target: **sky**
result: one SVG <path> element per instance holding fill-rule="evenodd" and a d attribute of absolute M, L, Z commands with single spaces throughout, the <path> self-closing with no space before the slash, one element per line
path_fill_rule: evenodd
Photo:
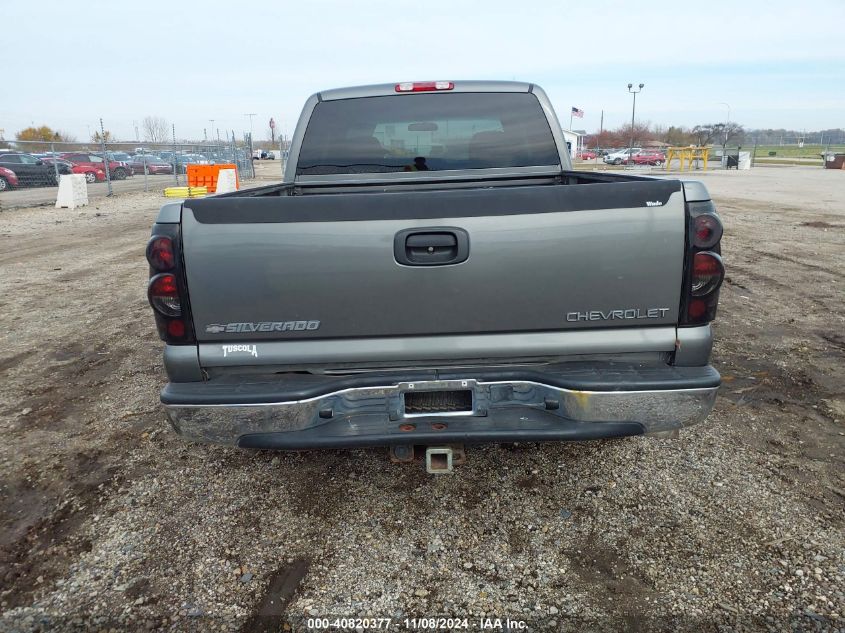
<path fill-rule="evenodd" d="M 685 126 L 730 120 L 751 128 L 825 129 L 845 126 L 845 0 L 710 0 L 698 3 L 656 0 L 502 1 L 428 0 L 424 3 L 376 0 L 222 1 L 70 2 L 66 0 L 40 0 L 36 2 L 2 2 L 0 55 L 7 63 L 0 87 L 0 129 L 7 140 L 25 126 L 46 124 L 86 140 L 100 122 L 119 139 L 134 140 L 136 127 L 146 115 L 162 116 L 175 127 L 178 140 L 250 130 L 250 112 L 255 139 L 269 138 L 268 121 L 272 115 L 279 131 L 291 134 L 306 97 L 325 88 L 416 80 L 502 79 L 535 82 L 547 91 L 565 128 L 572 105 L 584 111 L 584 118 L 573 122 L 574 129 L 598 130 L 603 110 L 605 129 L 630 123 L 632 100 L 627 83 L 646 84 L 637 98 L 636 121 Z"/>

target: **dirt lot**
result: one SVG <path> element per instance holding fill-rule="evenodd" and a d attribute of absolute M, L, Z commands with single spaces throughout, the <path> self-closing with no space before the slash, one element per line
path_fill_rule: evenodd
<path fill-rule="evenodd" d="M 284 619 L 305 616 L 368 616 L 392 618 L 403 627 L 405 617 L 436 615 L 467 617 L 469 630 L 477 630 L 481 616 L 525 620 L 533 629 L 663 631 L 845 630 L 845 214 L 845 172 L 798 167 L 703 175 L 727 224 L 724 255 L 730 274 L 722 292 L 715 360 L 725 383 L 712 418 L 674 440 L 636 439 L 570 445 L 554 444 L 472 448 L 456 475 L 432 478 L 420 466 L 391 465 L 383 450 L 279 454 L 183 444 L 171 433 L 157 405 L 157 392 L 165 379 L 145 293 L 147 272 L 142 250 L 161 198 L 153 193 L 129 193 L 74 211 L 34 208 L 0 212 L 0 320 L 4 334 L 0 357 L 0 496 L 0 630 L 280 630 Z"/>

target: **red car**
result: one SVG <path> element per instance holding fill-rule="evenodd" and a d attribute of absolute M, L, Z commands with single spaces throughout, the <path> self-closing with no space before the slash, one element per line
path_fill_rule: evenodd
<path fill-rule="evenodd" d="M 645 150 L 633 155 L 632 159 L 634 164 L 643 165 L 661 166 L 665 163 L 666 159 L 665 155 L 661 152 L 650 150 Z"/>
<path fill-rule="evenodd" d="M 70 152 L 59 155 L 59 158 L 80 166 L 98 169 L 105 171 L 105 161 L 101 156 L 85 152 Z M 109 161 L 109 169 L 111 178 L 115 180 L 122 180 L 134 174 L 129 164 L 121 161 Z"/>
<path fill-rule="evenodd" d="M 582 160 L 593 160 L 597 158 L 597 154 L 592 151 L 586 150 L 579 153 L 576 157 Z"/>
<path fill-rule="evenodd" d="M 80 174 L 84 175 L 87 183 L 101 182 L 106 180 L 106 175 L 103 167 L 93 167 L 85 165 L 74 164 L 69 161 L 50 157 L 42 157 L 42 162 L 49 165 L 58 164 L 58 170 L 59 174 Z"/>
<path fill-rule="evenodd" d="M 103 168 L 96 168 L 80 165 L 72 165 L 71 169 L 73 174 L 84 174 L 87 182 L 90 183 L 106 181 L 106 174 Z"/>
<path fill-rule="evenodd" d="M 148 175 L 164 174 L 173 174 L 173 167 L 171 164 L 157 156 L 146 154 L 144 155 L 136 155 L 130 164 L 134 172 L 140 174 L 144 174 L 145 167 Z"/>
<path fill-rule="evenodd" d="M 16 174 L 11 170 L 0 166 L 0 191 L 8 190 L 17 187 L 19 184 Z"/>

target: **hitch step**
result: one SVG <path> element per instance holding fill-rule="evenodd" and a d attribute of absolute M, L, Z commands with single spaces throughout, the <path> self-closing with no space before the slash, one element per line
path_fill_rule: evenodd
<path fill-rule="evenodd" d="M 423 460 L 422 450 L 425 449 L 426 472 L 439 474 L 452 472 L 452 467 L 466 463 L 466 452 L 463 444 L 446 445 L 429 447 L 422 445 L 398 445 L 390 446 L 388 450 L 389 458 L 392 463 L 410 463 Z M 435 455 L 432 467 L 431 450 Z M 451 462 L 451 467 L 446 470 L 443 469 Z M 450 461 L 447 455 L 452 456 Z"/>
<path fill-rule="evenodd" d="M 426 471 L 431 474 L 449 474 L 453 472 L 453 449 L 450 447 L 427 447 L 426 452 Z"/>

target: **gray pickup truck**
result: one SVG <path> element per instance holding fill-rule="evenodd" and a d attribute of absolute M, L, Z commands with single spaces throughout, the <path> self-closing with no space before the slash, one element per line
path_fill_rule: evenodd
<path fill-rule="evenodd" d="M 282 183 L 163 206 L 146 250 L 151 274 L 148 295 L 165 348 L 164 363 L 170 380 L 160 395 L 174 429 L 186 438 L 260 449 L 345 448 L 386 444 L 400 460 L 425 445 L 438 460 L 463 443 L 594 439 L 648 434 L 666 435 L 704 419 L 712 409 L 721 377 L 709 363 L 714 319 L 724 270 L 720 256 L 721 222 L 702 183 L 573 170 L 560 126 L 546 94 L 537 85 L 513 82 L 443 82 L 367 86 L 325 91 L 310 97 L 297 124 Z"/>

